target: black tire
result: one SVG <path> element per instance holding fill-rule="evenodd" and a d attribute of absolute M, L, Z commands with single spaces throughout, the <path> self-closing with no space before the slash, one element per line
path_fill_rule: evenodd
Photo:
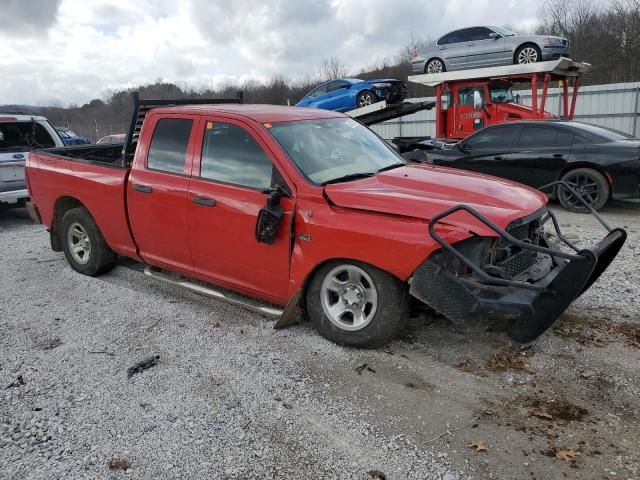
<path fill-rule="evenodd" d="M 104 238 L 94 220 L 86 208 L 78 207 L 69 210 L 64 214 L 60 227 L 59 236 L 66 259 L 72 268 L 78 272 L 90 276 L 94 276 L 110 271 L 115 265 L 118 257 L 106 244 Z M 79 247 L 78 252 L 72 253 L 73 247 Z M 88 240 L 88 254 L 85 248 Z M 84 256 L 79 253 L 85 249 Z"/>
<path fill-rule="evenodd" d="M 364 90 L 358 94 L 356 101 L 356 108 L 359 108 L 370 105 L 378 101 L 376 94 L 368 90 Z"/>
<path fill-rule="evenodd" d="M 433 58 L 426 62 L 424 71 L 426 74 L 431 73 L 441 73 L 446 72 L 446 67 L 444 61 L 438 58 Z"/>
<path fill-rule="evenodd" d="M 578 168 L 565 173 L 560 180 L 567 182 L 586 198 L 590 203 L 594 210 L 599 210 L 605 205 L 609 198 L 610 194 L 610 185 L 602 173 L 590 168 Z M 556 196 L 561 204 L 566 210 L 577 213 L 588 213 L 588 209 L 583 206 L 575 196 L 559 185 L 556 190 Z"/>
<path fill-rule="evenodd" d="M 534 63 L 542 61 L 542 57 L 541 52 L 539 47 L 534 44 L 526 44 L 519 47 L 514 56 L 514 64 L 521 64 L 519 65 Z M 527 55 L 522 55 L 524 51 Z M 536 55 L 534 60 L 533 55 Z"/>
<path fill-rule="evenodd" d="M 308 315 L 318 333 L 329 340 L 341 345 L 365 348 L 376 348 L 383 345 L 394 338 L 405 327 L 409 317 L 409 309 L 410 305 L 407 288 L 400 280 L 388 273 L 370 265 L 360 262 L 351 260 L 330 261 L 316 271 L 311 279 L 306 292 L 305 300 Z M 368 324 L 357 330 L 349 331 L 337 326 L 325 313 L 323 305 L 323 283 L 330 274 L 345 266 L 363 270 L 371 280 L 377 296 L 375 309 Z"/>

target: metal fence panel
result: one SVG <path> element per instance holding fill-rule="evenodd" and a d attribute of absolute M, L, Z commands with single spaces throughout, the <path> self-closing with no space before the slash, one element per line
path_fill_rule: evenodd
<path fill-rule="evenodd" d="M 574 119 L 619 130 L 635 136 L 640 135 L 640 124 L 638 120 L 640 103 L 640 82 L 582 86 L 576 103 Z M 424 111 L 372 126 L 372 129 L 382 137 L 388 139 L 399 136 L 435 136 L 435 109 Z M 557 115 L 561 113 L 562 104 L 561 99 L 561 89 L 552 87 L 549 91 L 545 110 Z M 531 105 L 531 90 L 514 91 L 522 96 L 522 104 Z M 435 101 L 433 97 L 427 98 L 414 98 L 407 101 Z"/>

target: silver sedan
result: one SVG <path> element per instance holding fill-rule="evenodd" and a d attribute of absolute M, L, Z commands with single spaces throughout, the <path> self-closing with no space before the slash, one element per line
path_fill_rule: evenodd
<path fill-rule="evenodd" d="M 429 46 L 426 51 L 414 53 L 414 57 L 411 61 L 413 72 L 417 74 L 428 73 L 438 73 L 446 71 L 514 64 L 527 64 L 542 61 L 553 60 L 563 57 L 570 58 L 570 47 L 569 42 L 566 38 L 544 35 L 530 35 L 522 36 L 503 28 L 492 26 L 480 26 L 462 29 L 451 32 L 443 36 Z"/>

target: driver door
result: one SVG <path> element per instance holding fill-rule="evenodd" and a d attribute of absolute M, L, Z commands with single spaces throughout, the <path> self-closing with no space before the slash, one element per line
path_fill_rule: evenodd
<path fill-rule="evenodd" d="M 349 92 L 349 83 L 339 80 L 335 80 L 327 84 L 327 93 L 317 105 L 320 108 L 331 110 L 337 110 L 339 111 L 347 109 L 352 109 L 355 105 L 355 101 L 345 98 Z"/>
<path fill-rule="evenodd" d="M 189 191 L 189 204 L 188 219 L 190 248 L 196 274 L 213 283 L 242 291 L 282 305 L 288 297 L 290 250 L 290 229 L 295 201 L 293 196 L 283 196 L 279 204 L 285 209 L 274 244 L 258 243 L 255 237 L 256 223 L 260 209 L 266 205 L 267 195 L 264 191 L 277 183 L 292 191 L 275 166 L 275 157 L 257 132 L 250 126 L 236 120 L 212 116 L 204 117 L 200 124 Z"/>

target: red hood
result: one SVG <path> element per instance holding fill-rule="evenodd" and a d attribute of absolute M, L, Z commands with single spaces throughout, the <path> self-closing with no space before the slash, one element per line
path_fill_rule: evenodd
<path fill-rule="evenodd" d="M 381 173 L 369 178 L 351 182 L 327 185 L 324 190 L 329 199 L 337 206 L 412 217 L 428 220 L 438 213 L 458 204 L 465 204 L 475 209 L 503 228 L 516 219 L 529 215 L 542 208 L 547 202 L 546 196 L 537 190 L 503 179 L 466 171 L 429 165 L 402 167 Z M 460 227 L 480 235 L 496 235 L 492 231 L 465 212 L 459 212 L 445 219 L 446 223 Z"/>

